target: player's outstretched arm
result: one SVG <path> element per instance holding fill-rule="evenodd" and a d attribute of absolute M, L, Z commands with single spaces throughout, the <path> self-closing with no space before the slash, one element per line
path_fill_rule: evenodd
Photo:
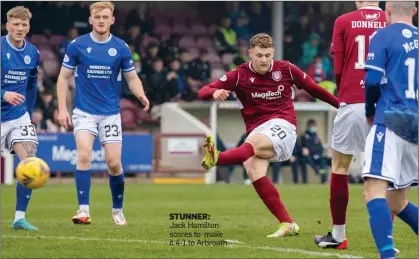
<path fill-rule="evenodd" d="M 71 125 L 71 121 L 70 116 L 67 109 L 67 105 L 66 103 L 68 91 L 69 80 L 73 73 L 73 70 L 67 68 L 63 66 L 62 65 L 61 69 L 57 82 L 57 91 L 58 109 L 59 113 L 58 118 L 58 120 L 61 126 L 62 126 L 68 130 L 68 126 Z"/>
<path fill-rule="evenodd" d="M 299 68 L 292 64 L 290 64 L 290 72 L 293 80 L 295 84 L 298 88 L 306 90 L 309 94 L 316 98 L 321 100 L 331 105 L 336 108 L 339 108 L 339 102 L 337 98 L 326 90 L 320 86 L 315 83 L 308 75 L 299 69 Z"/>
<path fill-rule="evenodd" d="M 128 84 L 129 88 L 133 94 L 137 97 L 144 106 L 145 108 L 142 110 L 147 111 L 149 110 L 149 101 L 146 96 L 144 90 L 141 80 L 138 77 L 138 76 L 134 69 L 133 71 L 125 72 L 124 75 Z"/>
<path fill-rule="evenodd" d="M 234 89 L 237 85 L 238 81 L 238 72 L 234 69 L 224 75 L 219 79 L 201 88 L 198 93 L 198 98 L 202 100 L 208 100 L 212 99 L 221 101 L 227 99 L 231 91 L 234 91 Z"/>

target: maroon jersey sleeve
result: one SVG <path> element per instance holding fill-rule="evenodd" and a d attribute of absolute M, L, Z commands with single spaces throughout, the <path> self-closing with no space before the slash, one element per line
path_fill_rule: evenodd
<path fill-rule="evenodd" d="M 235 91 L 234 90 L 238 82 L 238 70 L 234 69 L 228 72 L 219 79 L 205 86 L 199 90 L 198 94 L 198 98 L 204 100 L 208 100 L 212 98 L 215 91 L 219 89 L 223 89 L 231 91 Z"/>
<path fill-rule="evenodd" d="M 297 88 L 306 90 L 310 95 L 323 101 L 328 103 L 336 108 L 340 107 L 339 106 L 339 103 L 337 98 L 326 90 L 320 86 L 315 83 L 307 74 L 300 69 L 294 65 L 290 63 L 289 66 L 290 73 L 294 84 L 298 87 Z"/>
<path fill-rule="evenodd" d="M 338 17 L 335 21 L 333 29 L 332 40 L 331 49 L 330 47 L 330 52 L 333 54 L 337 53 L 344 52 L 344 25 L 342 22 L 342 21 L 341 17 Z"/>
<path fill-rule="evenodd" d="M 339 92 L 339 87 L 341 79 L 342 70 L 343 70 L 345 56 L 344 47 L 344 25 L 342 21 L 341 17 L 338 17 L 334 23 L 332 41 L 331 48 L 330 50 L 333 55 L 334 53 L 334 72 L 337 88 Z"/>

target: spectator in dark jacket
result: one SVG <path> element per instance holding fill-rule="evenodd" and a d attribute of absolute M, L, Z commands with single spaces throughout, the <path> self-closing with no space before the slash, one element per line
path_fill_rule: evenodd
<path fill-rule="evenodd" d="M 301 166 L 304 173 L 306 173 L 306 165 L 309 164 L 313 168 L 317 175 L 320 175 L 321 183 L 326 183 L 327 179 L 326 161 L 323 155 L 324 148 L 320 139 L 317 133 L 317 124 L 314 119 L 310 119 L 307 124 L 307 128 L 305 132 L 301 137 L 302 153 L 302 158 L 303 160 Z"/>

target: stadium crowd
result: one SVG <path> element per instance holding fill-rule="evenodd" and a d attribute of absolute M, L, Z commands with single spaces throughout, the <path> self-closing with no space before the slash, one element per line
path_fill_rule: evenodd
<path fill-rule="evenodd" d="M 148 97 L 154 106 L 169 101 L 195 101 L 199 89 L 208 82 L 222 76 L 225 72 L 248 60 L 248 41 L 253 33 L 271 32 L 271 2 L 218 2 L 214 8 L 224 10 L 213 17 L 206 18 L 204 14 L 209 7 L 205 5 L 181 11 L 164 11 L 164 15 L 150 3 L 144 2 L 137 4 L 130 10 L 115 9 L 116 22 L 112 28 L 112 33 L 125 40 L 131 49 L 137 72 L 142 80 Z M 33 118 L 34 123 L 40 132 L 61 132 L 66 131 L 57 123 L 56 90 L 56 82 L 62 59 L 69 43 L 79 35 L 89 32 L 90 27 L 86 20 L 89 15 L 89 3 L 81 1 L 68 4 L 61 2 L 19 2 L 31 10 L 33 14 L 29 39 L 41 52 L 41 64 L 38 80 L 39 94 Z M 333 81 L 332 60 L 328 50 L 334 20 L 337 15 L 318 15 L 321 11 L 318 3 L 297 3 L 284 2 L 284 58 L 300 66 L 320 84 L 331 92 L 335 91 L 335 85 Z M 152 118 L 151 114 L 143 112 L 128 88 L 127 84 L 123 82 L 121 92 L 122 123 L 125 130 L 138 129 L 147 124 L 158 123 L 158 119 Z M 316 101 L 304 91 L 296 90 L 295 101 Z M 71 112 L 73 99 L 75 92 L 75 84 L 73 79 L 69 104 Z M 3 10 L 9 10 L 15 2 L 5 2 Z M 2 15 L 2 31 L 5 35 L 5 15 Z"/>

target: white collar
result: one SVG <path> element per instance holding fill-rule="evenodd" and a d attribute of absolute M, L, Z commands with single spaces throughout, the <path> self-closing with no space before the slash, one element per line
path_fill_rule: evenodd
<path fill-rule="evenodd" d="M 380 7 L 376 6 L 364 6 L 366 7 L 361 7 L 360 9 L 375 10 L 382 10 Z"/>
<path fill-rule="evenodd" d="M 110 34 L 110 35 L 106 40 L 102 41 L 98 41 L 98 40 L 94 38 L 93 33 L 92 31 L 90 34 L 90 38 L 91 38 L 93 42 L 100 44 L 105 44 L 109 42 L 112 38 L 112 34 Z"/>
<path fill-rule="evenodd" d="M 23 51 L 25 49 L 26 45 L 26 41 L 24 38 L 24 44 L 22 48 L 18 48 L 13 45 L 10 41 L 9 39 L 9 35 L 6 35 L 6 40 L 10 47 L 15 50 L 18 51 Z"/>
<path fill-rule="evenodd" d="M 249 69 L 253 72 L 256 73 L 258 72 L 254 71 L 251 65 L 252 63 L 252 62 L 251 60 L 248 64 Z M 272 59 L 270 68 L 268 72 L 272 72 L 274 62 L 273 59 Z"/>

